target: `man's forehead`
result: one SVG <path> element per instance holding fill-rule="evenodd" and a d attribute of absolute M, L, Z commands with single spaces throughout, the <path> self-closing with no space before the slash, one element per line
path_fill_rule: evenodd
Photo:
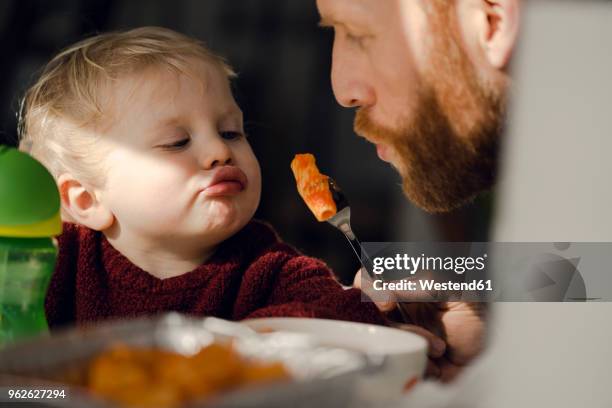
<path fill-rule="evenodd" d="M 320 24 L 322 26 L 332 26 L 341 24 L 348 20 L 359 18 L 363 18 L 369 15 L 375 7 L 377 0 L 317 0 L 317 5 L 321 19 Z M 384 1 L 394 1 L 392 0 L 381 0 Z"/>

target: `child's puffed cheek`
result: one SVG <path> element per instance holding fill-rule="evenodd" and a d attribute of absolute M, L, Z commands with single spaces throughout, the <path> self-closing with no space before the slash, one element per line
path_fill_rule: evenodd
<path fill-rule="evenodd" d="M 249 179 L 250 184 L 251 183 L 260 190 L 261 188 L 261 170 L 260 165 L 250 146 L 247 141 L 244 146 L 244 150 L 241 155 L 244 161 L 243 163 L 238 162 L 238 166 L 242 168 L 246 173 Z"/>
<path fill-rule="evenodd" d="M 255 158 L 253 168 L 253 178 L 258 190 L 261 190 L 261 170 L 258 162 Z"/>

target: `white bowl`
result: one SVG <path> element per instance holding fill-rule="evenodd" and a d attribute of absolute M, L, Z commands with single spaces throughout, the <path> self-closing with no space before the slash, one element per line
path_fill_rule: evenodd
<path fill-rule="evenodd" d="M 373 356 L 382 356 L 386 359 L 383 368 L 376 373 L 362 377 L 359 386 L 360 395 L 370 400 L 376 400 L 394 398 L 398 397 L 423 376 L 427 360 L 427 343 L 424 338 L 413 333 L 397 329 L 374 325 L 333 320 L 308 318 L 262 318 L 242 321 L 248 326 L 257 331 L 269 330 L 294 332 L 307 334 L 326 345 L 346 348 L 363 352 Z"/>

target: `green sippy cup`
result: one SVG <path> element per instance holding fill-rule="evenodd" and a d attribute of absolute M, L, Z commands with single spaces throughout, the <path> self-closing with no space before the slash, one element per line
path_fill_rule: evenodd
<path fill-rule="evenodd" d="M 54 179 L 44 166 L 27 154 L 12 148 L 0 145 L 0 345 L 44 332 L 48 331 L 44 307 L 45 296 L 55 265 L 57 250 L 52 237 L 61 233 L 60 204 L 59 194 Z"/>

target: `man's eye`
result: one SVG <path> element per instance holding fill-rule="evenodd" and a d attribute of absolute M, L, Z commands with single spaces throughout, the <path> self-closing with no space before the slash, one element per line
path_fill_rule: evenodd
<path fill-rule="evenodd" d="M 355 44 L 360 47 L 364 47 L 367 38 L 369 37 L 365 35 L 356 35 L 349 33 L 346 34 L 346 39 L 350 42 Z"/>
<path fill-rule="evenodd" d="M 160 147 L 167 150 L 179 150 L 185 147 L 190 143 L 191 139 L 189 138 L 185 138 L 169 144 L 162 145 L 158 146 Z"/>
<path fill-rule="evenodd" d="M 349 41 L 357 42 L 360 41 L 361 37 L 359 36 L 348 33 L 347 32 L 346 36 Z"/>
<path fill-rule="evenodd" d="M 221 131 L 219 133 L 222 138 L 228 140 L 232 140 L 240 138 L 244 136 L 245 135 L 241 132 L 237 131 Z"/>

